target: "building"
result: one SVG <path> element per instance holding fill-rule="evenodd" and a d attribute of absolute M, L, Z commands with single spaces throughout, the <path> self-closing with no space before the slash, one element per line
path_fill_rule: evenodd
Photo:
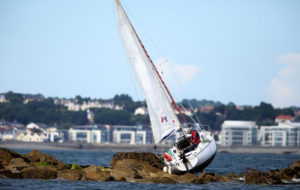
<path fill-rule="evenodd" d="M 152 132 L 151 128 L 148 128 L 144 126 L 136 126 L 116 125 L 100 125 L 101 133 L 101 143 L 113 143 L 124 144 L 122 143 L 129 144 L 153 144 L 153 139 Z"/>
<path fill-rule="evenodd" d="M 53 127 L 49 127 L 46 131 L 47 133 L 49 143 L 50 142 L 57 142 L 62 139 L 60 139 L 60 134 L 58 130 L 56 129 L 58 128 Z"/>
<path fill-rule="evenodd" d="M 117 125 L 113 127 L 113 143 L 128 144 L 146 144 L 146 139 L 147 133 L 143 128 L 142 126 L 131 126 Z"/>
<path fill-rule="evenodd" d="M 258 128 L 254 121 L 233 121 L 227 120 L 223 122 L 219 138 L 220 140 L 220 144 L 224 146 L 250 146 L 255 145 L 257 144 L 258 136 Z"/>
<path fill-rule="evenodd" d="M 279 146 L 284 147 L 288 146 L 293 147 L 300 146 L 300 122 L 297 122 L 293 123 L 280 123 L 276 126 L 261 126 L 260 131 L 260 135 L 261 145 L 264 146 Z"/>
<path fill-rule="evenodd" d="M 8 102 L 5 97 L 5 94 L 0 94 L 0 103 L 4 103 Z"/>
<path fill-rule="evenodd" d="M 278 115 L 275 119 L 275 123 L 292 122 L 294 119 L 294 117 L 289 115 Z"/>
<path fill-rule="evenodd" d="M 137 114 L 143 115 L 147 115 L 148 113 L 148 111 L 146 107 L 140 107 L 136 109 L 134 113 L 134 115 L 139 115 Z"/>
<path fill-rule="evenodd" d="M 69 139 L 71 142 L 75 142 L 92 143 L 101 143 L 101 131 L 98 125 L 85 125 L 83 126 L 74 126 L 69 129 Z"/>
<path fill-rule="evenodd" d="M 86 110 L 87 114 L 87 120 L 90 122 L 88 123 L 92 123 L 90 124 L 94 123 L 94 112 L 89 109 Z"/>
<path fill-rule="evenodd" d="M 16 139 L 17 134 L 17 130 L 14 128 L 7 129 L 1 128 L 0 131 L 0 141 L 12 141 Z"/>
<path fill-rule="evenodd" d="M 36 128 L 33 129 L 27 128 L 28 129 L 23 132 L 18 133 L 17 137 L 16 135 L 16 139 L 17 141 L 32 142 L 44 142 L 48 140 L 48 137 L 46 133 L 40 131 L 38 132 L 35 130 Z"/>

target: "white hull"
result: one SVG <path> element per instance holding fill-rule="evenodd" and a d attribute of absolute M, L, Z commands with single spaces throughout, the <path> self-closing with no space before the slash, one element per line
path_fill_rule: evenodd
<path fill-rule="evenodd" d="M 200 171 L 209 165 L 209 164 L 213 159 L 216 153 L 217 147 L 213 136 L 209 134 L 205 131 L 207 135 L 204 141 L 199 143 L 197 147 L 193 150 L 189 152 L 185 153 L 185 159 L 181 159 L 179 155 L 174 155 L 172 156 L 173 160 L 170 162 L 165 161 L 166 165 L 171 168 L 172 173 L 177 173 L 177 174 L 189 172 L 189 171 L 194 172 L 198 172 Z"/>

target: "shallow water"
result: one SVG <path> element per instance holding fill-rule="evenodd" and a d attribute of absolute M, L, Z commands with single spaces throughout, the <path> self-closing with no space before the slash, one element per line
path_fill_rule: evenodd
<path fill-rule="evenodd" d="M 133 189 L 131 190 L 140 189 L 146 190 L 149 189 L 223 189 L 300 189 L 300 185 L 274 185 L 270 186 L 260 185 L 249 185 L 242 183 L 235 182 L 227 183 L 213 183 L 201 185 L 187 184 L 140 184 L 124 182 L 93 182 L 79 181 L 57 180 L 59 179 L 51 180 L 32 180 L 24 179 L 20 180 L 12 179 L 0 179 L 0 189 L 58 189 Z M 215 172 L 224 175 L 230 172 L 237 173 L 243 172 L 247 168 L 254 168 L 263 171 L 286 167 L 296 160 L 300 159 L 300 155 L 288 155 L 266 154 L 242 154 L 218 153 L 213 161 L 208 168 L 205 169 L 206 172 Z M 75 163 L 82 165 L 100 165 L 108 167 L 115 152 L 101 151 L 69 150 L 41 150 L 41 152 L 50 154 L 66 163 L 72 164 Z M 27 153 L 32 150 L 20 150 L 16 149 L 14 150 L 20 153 Z"/>

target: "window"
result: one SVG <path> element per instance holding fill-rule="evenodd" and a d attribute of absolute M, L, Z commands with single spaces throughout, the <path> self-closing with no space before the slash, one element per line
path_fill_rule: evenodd
<path fill-rule="evenodd" d="M 76 134 L 76 138 L 78 142 L 87 142 L 87 133 L 85 132 L 77 132 Z"/>
<path fill-rule="evenodd" d="M 127 143 L 127 144 L 131 143 L 131 134 L 129 133 L 122 133 L 120 136 L 120 143 Z"/>
<path fill-rule="evenodd" d="M 95 133 L 93 133 L 93 142 L 97 142 L 97 134 Z"/>

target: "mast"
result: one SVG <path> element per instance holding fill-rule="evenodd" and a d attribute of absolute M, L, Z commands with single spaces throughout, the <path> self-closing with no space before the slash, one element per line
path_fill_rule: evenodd
<path fill-rule="evenodd" d="M 134 27 L 133 28 L 131 21 L 130 23 L 130 19 L 129 22 L 135 34 L 136 35 L 139 42 L 143 50 L 150 62 L 154 70 L 163 86 L 167 93 L 174 107 L 179 113 L 184 122 L 185 123 L 186 123 L 189 128 L 190 126 L 186 119 L 182 113 L 180 109 L 176 103 L 166 84 L 159 73 L 150 56 L 149 55 L 142 42 Z M 116 4 L 119 6 L 122 6 L 119 1 L 120 0 L 116 0 Z"/>

